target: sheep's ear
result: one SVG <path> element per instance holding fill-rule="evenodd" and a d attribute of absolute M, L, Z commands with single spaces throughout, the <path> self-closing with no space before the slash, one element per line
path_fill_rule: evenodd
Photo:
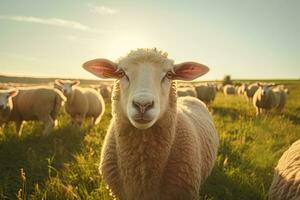
<path fill-rule="evenodd" d="M 74 80 L 71 84 L 72 86 L 76 86 L 80 84 L 80 81 L 78 80 Z"/>
<path fill-rule="evenodd" d="M 64 85 L 63 80 L 59 79 L 56 79 L 54 82 L 55 84 L 59 86 L 63 86 Z"/>
<path fill-rule="evenodd" d="M 110 78 L 118 78 L 119 76 L 119 74 L 117 70 L 117 64 L 109 60 L 105 59 L 95 59 L 93 60 L 87 61 L 87 62 L 82 65 L 82 66 L 84 69 L 100 78 L 105 78 L 103 79 Z"/>
<path fill-rule="evenodd" d="M 8 96 L 11 97 L 15 97 L 18 93 L 19 91 L 15 89 L 16 90 L 12 90 L 8 92 Z"/>
<path fill-rule="evenodd" d="M 209 71 L 209 68 L 206 66 L 205 65 L 194 62 L 185 62 L 183 63 L 177 64 L 174 66 L 174 70 L 175 74 L 173 74 L 172 79 L 176 80 L 180 80 L 189 81 L 193 80 L 205 74 Z"/>

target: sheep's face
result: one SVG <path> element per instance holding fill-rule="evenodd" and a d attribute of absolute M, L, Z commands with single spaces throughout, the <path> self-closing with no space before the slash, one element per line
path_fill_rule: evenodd
<path fill-rule="evenodd" d="M 5 110 L 10 109 L 8 110 L 12 110 L 13 105 L 12 102 L 12 97 L 16 96 L 18 92 L 17 90 L 0 90 L 0 113 L 1 113 Z"/>
<path fill-rule="evenodd" d="M 60 89 L 63 92 L 65 96 L 69 96 L 72 92 L 73 85 L 74 86 L 79 85 L 80 83 L 80 81 L 76 80 L 75 81 L 69 80 L 55 80 L 56 87 L 57 85 L 59 90 Z"/>
<path fill-rule="evenodd" d="M 271 84 L 262 84 L 260 83 L 258 84 L 260 92 L 262 98 L 269 95 L 270 91 L 271 91 L 273 86 L 275 85 Z"/>
<path fill-rule="evenodd" d="M 161 64 L 148 62 L 132 63 L 124 62 L 126 63 L 119 63 L 118 70 L 125 74 L 119 78 L 120 90 L 120 96 L 121 94 L 120 103 L 123 111 L 128 118 L 132 125 L 139 129 L 146 129 L 152 126 L 162 115 L 165 111 L 168 106 L 170 89 L 172 81 L 171 74 L 173 71 L 173 66 L 172 62 L 160 63 Z"/>
<path fill-rule="evenodd" d="M 112 78 L 119 79 L 120 91 L 120 101 L 121 109 L 132 125 L 138 129 L 145 129 L 149 128 L 162 117 L 169 105 L 169 96 L 172 83 L 173 80 L 192 80 L 204 74 L 208 71 L 207 67 L 198 63 L 190 62 L 174 65 L 172 60 L 165 58 L 160 58 L 155 61 L 148 59 L 150 57 L 144 56 L 143 59 L 139 58 L 132 59 L 126 58 L 122 60 L 117 64 L 105 59 L 97 59 L 89 61 L 83 64 L 83 68 L 101 78 Z"/>

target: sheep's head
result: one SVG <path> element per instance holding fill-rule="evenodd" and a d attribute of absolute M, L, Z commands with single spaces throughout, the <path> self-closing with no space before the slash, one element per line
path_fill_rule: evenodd
<path fill-rule="evenodd" d="M 258 83 L 259 89 L 257 89 L 262 91 L 260 92 L 261 96 L 265 96 L 269 95 L 269 93 L 275 85 L 276 84 L 271 83 L 273 84 L 262 83 Z"/>
<path fill-rule="evenodd" d="M 80 81 L 76 80 L 55 80 L 55 86 L 56 88 L 61 90 L 66 96 L 70 95 L 72 91 L 72 87 L 80 84 Z"/>
<path fill-rule="evenodd" d="M 120 103 L 122 111 L 128 118 L 132 125 L 139 129 L 146 129 L 152 126 L 165 112 L 169 104 L 169 96 L 173 80 L 182 80 L 189 81 L 199 77 L 209 71 L 208 67 L 198 63 L 192 62 L 186 62 L 179 64 L 174 64 L 172 60 L 168 59 L 166 55 L 154 49 L 140 49 L 130 53 L 127 57 L 123 58 L 117 63 L 115 63 L 106 59 L 97 59 L 89 61 L 83 64 L 83 68 L 95 75 L 101 78 L 109 78 L 118 79 L 118 83 L 120 88 Z"/>
<path fill-rule="evenodd" d="M 18 90 L 13 89 L 11 90 L 0 90 L 0 113 L 2 116 L 3 112 L 7 111 L 11 111 L 13 107 L 12 100 L 12 98 L 16 96 L 18 94 Z"/>

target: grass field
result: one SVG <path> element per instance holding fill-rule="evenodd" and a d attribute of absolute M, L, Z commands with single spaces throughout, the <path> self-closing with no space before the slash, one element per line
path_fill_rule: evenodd
<path fill-rule="evenodd" d="M 107 200 L 112 199 L 109 195 L 97 169 L 99 164 L 101 147 L 110 119 L 110 103 L 107 101 L 105 115 L 99 125 L 88 131 L 86 124 L 81 130 L 71 127 L 69 117 L 62 113 L 59 117 L 59 124 L 54 133 L 47 137 L 42 136 L 42 124 L 29 122 L 24 126 L 22 138 L 15 138 L 14 127 L 12 123 L 5 126 L 0 132 L 0 199 L 94 199 Z M 273 177 L 273 169 L 283 152 L 296 140 L 300 138 L 300 81 L 287 81 L 290 93 L 286 107 L 282 115 L 274 112 L 266 116 L 256 117 L 254 108 L 243 97 L 235 96 L 225 97 L 220 92 L 212 106 L 214 121 L 220 137 L 220 147 L 216 165 L 211 175 L 202 187 L 200 199 L 237 200 L 253 200 L 266 199 L 268 190 Z M 21 168 L 25 174 L 21 175 Z"/>

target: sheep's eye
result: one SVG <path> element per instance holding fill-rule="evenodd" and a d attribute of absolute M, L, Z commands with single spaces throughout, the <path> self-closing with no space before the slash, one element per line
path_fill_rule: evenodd
<path fill-rule="evenodd" d="M 126 71 L 120 70 L 118 72 L 118 78 L 120 79 L 124 77 L 129 81 L 129 79 L 125 72 Z"/>
<path fill-rule="evenodd" d="M 118 73 L 118 77 L 121 78 L 125 76 L 126 75 L 124 71 L 123 70 L 119 70 Z"/>
<path fill-rule="evenodd" d="M 168 71 L 165 76 L 167 78 L 171 80 L 173 77 L 173 73 L 170 71 Z"/>

